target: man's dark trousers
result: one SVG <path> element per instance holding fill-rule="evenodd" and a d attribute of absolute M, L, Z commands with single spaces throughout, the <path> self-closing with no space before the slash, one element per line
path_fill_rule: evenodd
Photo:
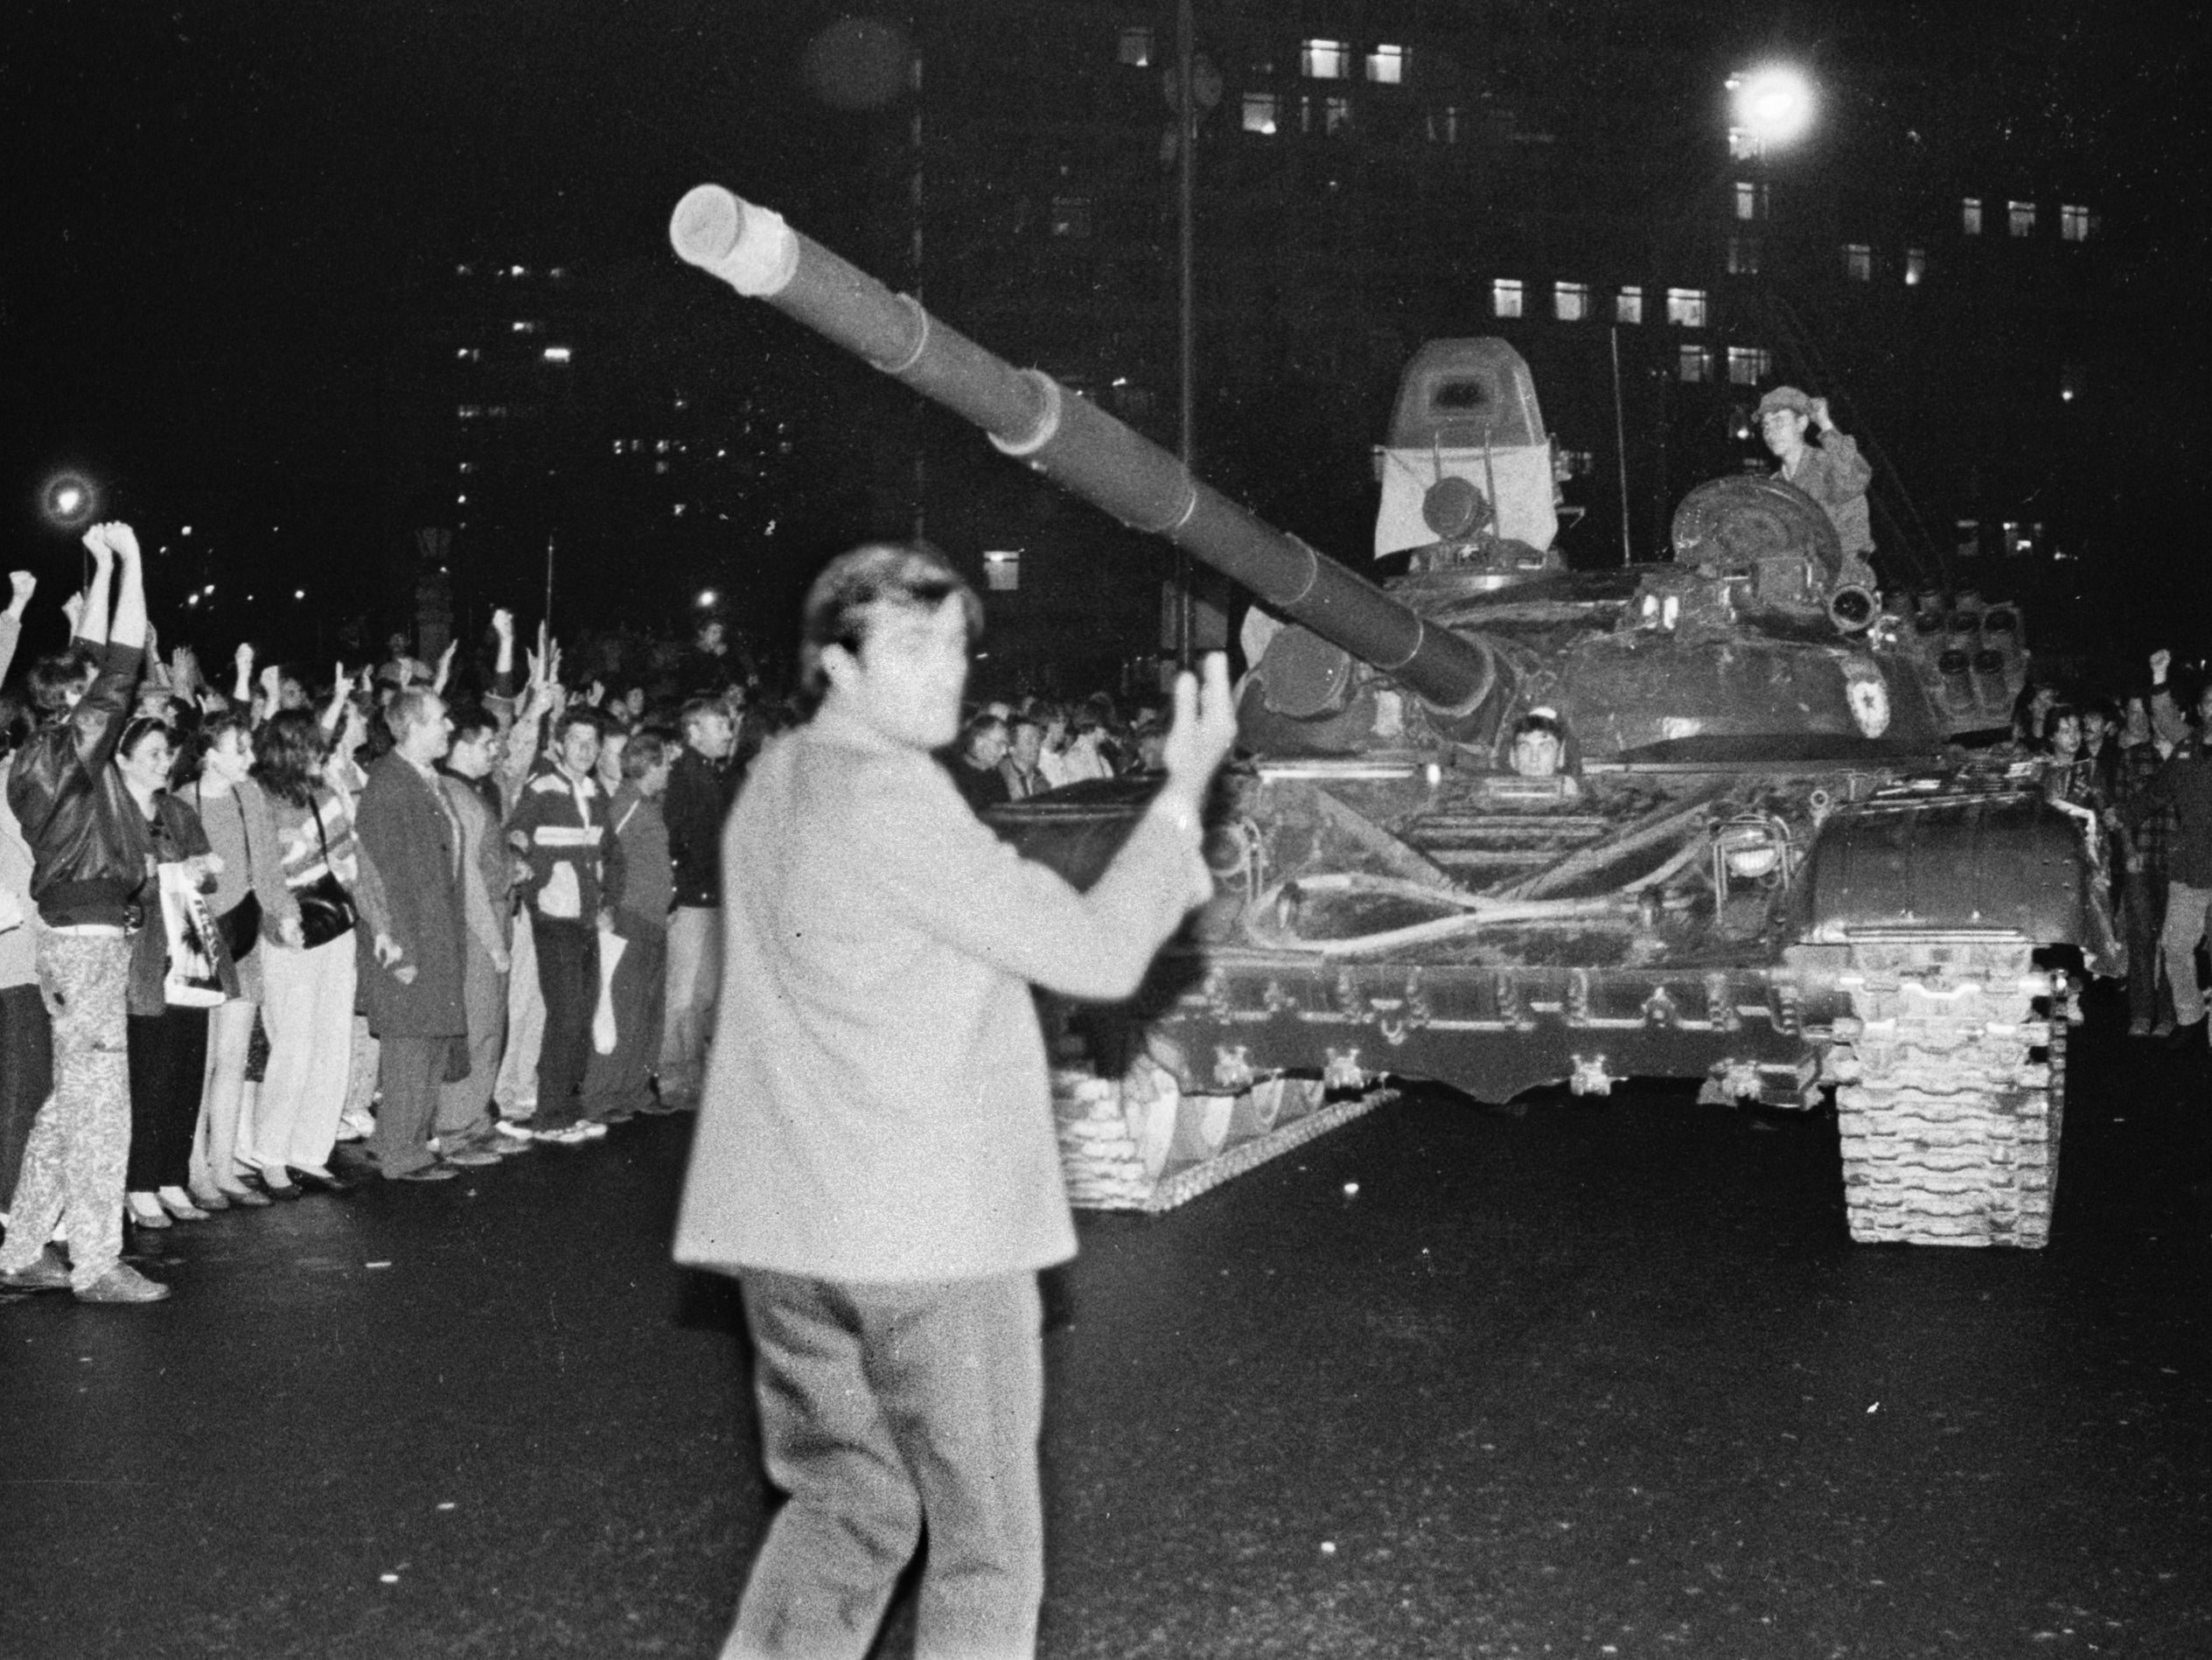
<path fill-rule="evenodd" d="M 599 984 L 597 932 L 593 922 L 547 917 L 538 913 L 532 917 L 539 980 L 545 1008 L 545 1027 L 539 1068 L 539 1102 L 534 1126 L 542 1131 L 574 1125 L 578 1117 L 580 1092 L 590 1056 L 591 1028 L 597 1004 Z"/>
<path fill-rule="evenodd" d="M 746 1269 L 739 1273 L 754 1350 L 755 1382 L 767 1474 L 790 1497 L 775 1518 L 756 1560 L 722 1660 L 858 1660 L 869 1650 L 894 1586 L 927 1525 L 928 1554 L 918 1593 L 916 1660 L 1029 1660 L 1043 1588 L 1042 1508 L 1036 1464 L 1043 1391 L 1040 1300 L 1033 1272 L 911 1283 L 847 1284 Z"/>

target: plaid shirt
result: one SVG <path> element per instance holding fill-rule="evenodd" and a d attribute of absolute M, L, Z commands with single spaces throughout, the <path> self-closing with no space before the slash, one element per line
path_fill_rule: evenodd
<path fill-rule="evenodd" d="M 2128 868 L 2149 876 L 2163 876 L 2167 872 L 2168 847 L 2175 821 L 2172 804 L 2162 801 L 2150 807 L 2125 832 Z M 2140 811 L 2140 801 L 2166 764 L 2155 743 L 2147 742 L 2118 750 L 2114 780 L 2114 796 L 2125 823 Z"/>

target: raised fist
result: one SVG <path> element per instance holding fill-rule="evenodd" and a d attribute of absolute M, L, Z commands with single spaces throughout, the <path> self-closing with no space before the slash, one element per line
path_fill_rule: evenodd
<path fill-rule="evenodd" d="M 87 528 L 81 540 L 97 566 L 104 569 L 112 564 L 115 550 L 108 536 L 109 527 L 104 523 L 97 523 Z"/>
<path fill-rule="evenodd" d="M 234 661 L 241 672 L 249 672 L 255 657 L 255 648 L 248 642 L 241 642 L 237 647 L 234 653 Z"/>
<path fill-rule="evenodd" d="M 132 527 L 123 521 L 108 521 L 104 527 L 109 546 L 115 554 L 126 560 L 136 560 L 140 555 L 140 548 Z"/>
<path fill-rule="evenodd" d="M 503 639 L 511 640 L 513 636 L 514 624 L 513 612 L 505 609 L 496 609 L 492 615 L 491 624 L 494 631 Z"/>
<path fill-rule="evenodd" d="M 2154 686 L 2163 685 L 2167 680 L 2172 659 L 2171 650 L 2161 648 L 2150 653 L 2149 662 L 2152 681 Z"/>
<path fill-rule="evenodd" d="M 19 611 L 29 601 L 36 589 L 38 580 L 34 574 L 25 571 L 16 571 L 10 574 L 14 608 Z"/>

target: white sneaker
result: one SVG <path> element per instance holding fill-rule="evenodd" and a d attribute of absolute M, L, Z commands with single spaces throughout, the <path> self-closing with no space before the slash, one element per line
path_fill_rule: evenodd
<path fill-rule="evenodd" d="M 493 1124 L 494 1131 L 499 1135 L 525 1143 L 539 1139 L 539 1134 L 526 1125 L 503 1117 Z"/>
<path fill-rule="evenodd" d="M 595 1138 L 590 1133 L 590 1126 L 581 1122 L 555 1129 L 536 1131 L 531 1133 L 535 1140 L 565 1146 L 576 1146 Z"/>

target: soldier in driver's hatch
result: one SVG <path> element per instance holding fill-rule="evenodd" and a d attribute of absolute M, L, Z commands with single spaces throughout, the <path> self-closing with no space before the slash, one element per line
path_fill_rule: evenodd
<path fill-rule="evenodd" d="M 1840 581 L 1873 589 L 1878 584 L 1868 558 L 1874 548 L 1866 491 L 1873 475 L 1871 465 L 1860 456 L 1855 441 L 1837 429 L 1825 398 L 1812 397 L 1792 386 L 1772 388 L 1759 402 L 1755 417 L 1764 442 L 1781 464 L 1776 476 L 1818 500 L 1830 518 L 1841 541 L 1844 557 Z M 1807 442 L 1808 427 L 1818 429 L 1818 446 Z"/>

